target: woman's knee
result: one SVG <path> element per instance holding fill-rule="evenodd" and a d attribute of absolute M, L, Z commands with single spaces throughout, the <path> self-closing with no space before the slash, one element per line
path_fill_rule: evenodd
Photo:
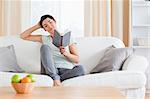
<path fill-rule="evenodd" d="M 79 75 L 80 76 L 85 74 L 85 71 L 82 65 L 77 65 L 79 66 L 75 66 L 77 75 Z"/>
<path fill-rule="evenodd" d="M 51 48 L 47 45 L 43 44 L 40 49 L 40 52 L 43 52 L 44 50 L 44 52 L 48 50 L 49 51 L 51 51 Z"/>

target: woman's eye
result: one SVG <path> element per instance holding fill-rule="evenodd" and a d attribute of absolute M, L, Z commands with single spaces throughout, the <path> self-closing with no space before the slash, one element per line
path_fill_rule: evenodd
<path fill-rule="evenodd" d="M 51 23 L 53 22 L 49 20 L 48 22 Z"/>

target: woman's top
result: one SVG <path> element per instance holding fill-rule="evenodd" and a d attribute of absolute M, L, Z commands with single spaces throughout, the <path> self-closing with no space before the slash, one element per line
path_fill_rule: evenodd
<path fill-rule="evenodd" d="M 48 36 L 44 35 L 42 37 L 42 43 L 48 45 L 52 50 L 53 57 L 54 61 L 54 64 L 56 68 L 61 68 L 72 69 L 73 68 L 75 64 L 69 60 L 63 55 L 60 53 L 60 49 L 55 46 L 52 42 L 52 38 L 49 34 Z M 74 44 L 72 43 L 76 43 L 71 36 L 70 42 L 71 43 L 67 46 L 65 48 L 68 53 L 70 53 L 69 49 L 69 45 Z"/>

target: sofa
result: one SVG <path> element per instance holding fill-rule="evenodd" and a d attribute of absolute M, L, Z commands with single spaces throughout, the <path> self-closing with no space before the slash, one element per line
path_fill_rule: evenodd
<path fill-rule="evenodd" d="M 138 55 L 146 57 L 149 62 L 149 65 L 146 71 L 146 76 L 147 80 L 146 87 L 146 92 L 149 93 L 150 93 L 150 47 L 140 46 L 142 47 L 137 47 L 133 48 L 135 49 L 135 54 Z"/>
<path fill-rule="evenodd" d="M 112 86 L 118 88 L 127 98 L 128 99 L 144 99 L 145 93 L 146 78 L 145 73 L 147 66 L 148 66 L 148 62 L 145 57 L 141 56 L 133 55 L 131 59 L 130 60 L 130 64 L 126 66 L 126 69 L 119 71 L 113 71 L 102 73 L 90 74 L 90 72 L 96 65 L 102 57 L 106 48 L 109 46 L 113 45 L 118 48 L 125 48 L 124 43 L 120 40 L 116 38 L 112 37 L 86 37 L 84 38 L 76 38 L 78 50 L 80 58 L 80 60 L 79 64 L 82 64 L 84 67 L 86 75 L 69 79 L 62 82 L 63 86 Z M 41 65 L 40 58 L 40 50 L 41 44 L 37 42 L 26 41 L 19 38 L 21 37 L 18 36 L 7 36 L 3 37 L 0 37 L 0 47 L 5 46 L 11 45 L 13 44 L 14 46 L 18 64 L 22 69 L 26 71 L 26 73 L 17 73 L 18 74 L 23 77 L 24 76 L 29 73 L 31 73 L 34 75 L 36 82 L 36 86 L 43 87 L 47 86 L 50 87 L 53 85 L 53 81 L 52 81 L 51 77 L 50 77 L 46 75 L 41 75 L 40 72 Z M 11 86 L 11 79 L 12 75 L 16 74 L 16 73 L 8 72 L 4 72 L 0 71 L 0 87 L 7 86 Z"/>

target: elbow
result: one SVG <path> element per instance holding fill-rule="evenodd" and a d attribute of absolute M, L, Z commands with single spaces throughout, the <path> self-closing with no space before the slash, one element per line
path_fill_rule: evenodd
<path fill-rule="evenodd" d="M 77 59 L 75 61 L 76 64 L 80 63 L 79 62 L 79 57 L 77 57 Z"/>
<path fill-rule="evenodd" d="M 77 64 L 80 62 L 78 61 L 73 62 L 76 64 Z"/>
<path fill-rule="evenodd" d="M 20 38 L 24 39 L 24 38 L 23 34 L 20 34 Z"/>
<path fill-rule="evenodd" d="M 74 62 L 77 64 L 80 62 L 78 61 Z"/>
<path fill-rule="evenodd" d="M 22 34 L 20 34 L 20 38 L 25 40 L 26 37 Z"/>

